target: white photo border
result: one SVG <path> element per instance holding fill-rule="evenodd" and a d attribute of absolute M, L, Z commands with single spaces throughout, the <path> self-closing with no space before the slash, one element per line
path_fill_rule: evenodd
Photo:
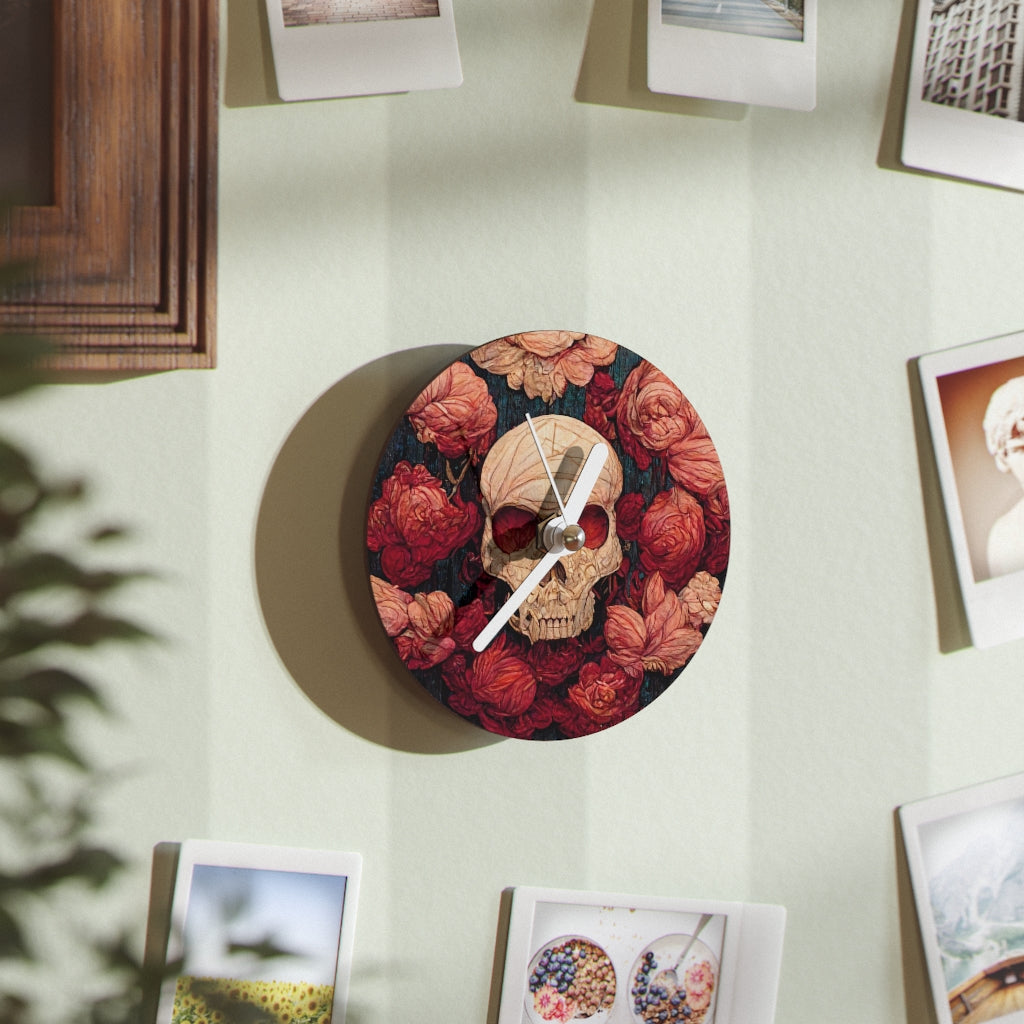
<path fill-rule="evenodd" d="M 901 151 L 902 164 L 910 168 L 1016 190 L 1024 190 L 1024 122 L 1002 118 L 992 114 L 962 109 L 923 99 L 924 75 L 929 37 L 929 24 L 933 0 L 918 0 Z"/>
<path fill-rule="evenodd" d="M 647 84 L 652 92 L 806 111 L 813 110 L 816 105 L 817 0 L 804 0 L 803 40 L 783 40 L 704 28 L 665 24 L 662 19 L 662 0 L 648 0 L 647 43 Z"/>
<path fill-rule="evenodd" d="M 287 101 L 387 94 L 456 87 L 463 82 L 452 0 L 438 0 L 439 15 L 427 17 L 285 26 L 282 0 L 265 0 L 279 96 Z"/>
<path fill-rule="evenodd" d="M 929 892 L 929 882 L 921 839 L 921 826 L 1014 800 L 1024 800 L 1024 772 L 963 788 L 947 793 L 904 804 L 897 809 L 927 969 L 929 985 L 938 1024 L 954 1024 L 949 1007 L 949 994 L 942 965 L 935 920 Z"/>
<path fill-rule="evenodd" d="M 725 917 L 714 1024 L 773 1024 L 786 916 L 784 907 L 705 899 L 663 898 L 640 895 L 525 886 L 517 886 L 506 891 L 511 897 L 497 1024 L 521 1024 L 525 1013 L 524 1000 L 534 942 L 534 920 L 538 905 L 550 903 L 585 908 L 607 908 L 617 910 L 643 910 L 696 916 L 706 913 Z M 633 1021 L 630 1009 L 620 1019 Z"/>
<path fill-rule="evenodd" d="M 977 578 L 968 537 L 967 525 L 938 381 L 947 376 L 992 368 L 993 375 L 998 375 L 997 366 L 1024 357 L 1024 332 L 1017 332 L 923 355 L 918 358 L 918 370 L 955 563 L 969 629 L 974 646 L 983 649 L 1024 636 L 1024 570 L 993 577 Z M 980 415 L 977 424 L 979 442 L 984 449 Z"/>
<path fill-rule="evenodd" d="M 344 1024 L 353 956 L 354 935 L 362 867 L 362 856 L 356 853 L 208 840 L 186 840 L 181 843 L 172 899 L 170 927 L 165 962 L 172 963 L 183 959 L 185 924 L 191 894 L 194 871 L 199 866 L 219 867 L 329 875 L 346 878 L 335 975 L 332 1014 L 333 1024 Z M 171 1021 L 177 977 L 164 979 L 160 992 L 157 1024 L 167 1024 Z"/>

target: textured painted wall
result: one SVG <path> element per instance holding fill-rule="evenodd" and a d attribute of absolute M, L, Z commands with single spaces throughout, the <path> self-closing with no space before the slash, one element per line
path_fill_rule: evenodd
<path fill-rule="evenodd" d="M 879 167 L 898 124 L 900 6 L 881 0 L 819 5 L 819 107 L 808 114 L 651 96 L 642 88 L 643 5 L 562 0 L 461 4 L 455 12 L 466 83 L 458 90 L 285 105 L 276 101 L 260 2 L 225 0 L 220 195 L 219 368 L 96 386 L 60 386 L 13 411 L 14 426 L 62 464 L 94 473 L 99 502 L 137 525 L 137 557 L 165 575 L 134 599 L 170 642 L 138 664 L 116 663 L 108 678 L 127 723 L 102 756 L 133 768 L 110 798 L 109 829 L 141 863 L 133 898 L 143 910 L 151 844 L 190 836 L 360 850 L 365 860 L 349 1019 L 464 1024 L 486 1018 L 501 888 L 525 884 L 785 903 L 789 919 L 778 1020 L 787 1023 L 924 1021 L 908 900 L 898 889 L 892 810 L 900 802 L 1020 770 L 1019 645 L 979 653 L 963 647 L 930 472 L 918 460 L 925 432 L 906 363 L 926 351 L 1022 328 L 1024 205 L 1016 194 Z M 405 678 L 370 606 L 362 557 L 362 524 L 373 465 L 395 419 L 424 382 L 458 353 L 505 333 L 545 327 L 592 331 L 648 356 L 680 384 L 706 421 L 726 469 L 735 532 L 728 590 L 699 656 L 661 700 L 606 735 L 554 744 L 499 741 L 444 712 Z"/>

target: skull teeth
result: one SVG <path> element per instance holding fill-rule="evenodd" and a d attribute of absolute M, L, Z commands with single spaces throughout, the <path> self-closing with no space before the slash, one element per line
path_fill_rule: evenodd
<path fill-rule="evenodd" d="M 586 594 L 581 604 L 577 606 L 574 614 L 564 615 L 550 615 L 543 609 L 528 606 L 512 619 L 513 628 L 529 638 L 532 644 L 542 640 L 557 640 L 573 638 L 589 628 L 593 621 L 594 611 L 594 594 Z"/>

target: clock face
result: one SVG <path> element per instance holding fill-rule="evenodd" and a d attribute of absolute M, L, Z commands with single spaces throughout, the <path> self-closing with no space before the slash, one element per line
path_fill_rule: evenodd
<path fill-rule="evenodd" d="M 386 444 L 373 484 L 367 526 L 370 583 L 379 617 L 402 662 L 431 695 L 451 710 L 492 733 L 539 741 L 581 737 L 621 723 L 660 696 L 696 653 L 718 609 L 729 556 L 730 512 L 721 463 L 701 419 L 679 388 L 661 370 L 622 346 L 590 334 L 539 330 L 492 340 L 448 366 L 416 397 Z"/>

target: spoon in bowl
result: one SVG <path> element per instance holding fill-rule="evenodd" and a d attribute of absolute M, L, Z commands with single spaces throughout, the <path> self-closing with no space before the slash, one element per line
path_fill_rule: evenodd
<path fill-rule="evenodd" d="M 661 970 L 654 976 L 653 984 L 663 986 L 670 992 L 677 990 L 680 987 L 677 972 L 701 932 L 710 920 L 713 915 L 706 913 L 701 915 L 700 919 L 695 929 L 675 963 L 673 967 Z"/>

